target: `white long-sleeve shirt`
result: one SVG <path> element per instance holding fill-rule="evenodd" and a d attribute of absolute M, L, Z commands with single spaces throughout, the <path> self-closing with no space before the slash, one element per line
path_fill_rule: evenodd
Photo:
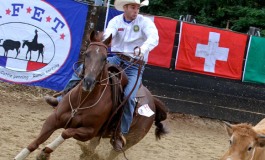
<path fill-rule="evenodd" d="M 146 61 L 147 63 L 149 52 L 158 45 L 159 40 L 158 31 L 154 23 L 149 18 L 145 17 L 142 15 L 138 14 L 136 19 L 129 23 L 124 22 L 123 14 L 117 16 L 110 20 L 108 26 L 105 31 L 104 33 L 104 37 L 108 37 L 111 33 L 112 34 L 112 38 L 111 49 L 112 52 L 122 52 L 126 55 L 135 58 L 134 54 L 134 48 L 137 46 L 141 48 L 141 52 L 144 56 L 144 61 Z"/>

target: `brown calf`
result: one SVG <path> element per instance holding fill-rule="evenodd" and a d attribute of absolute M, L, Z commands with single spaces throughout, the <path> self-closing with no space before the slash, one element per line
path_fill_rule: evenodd
<path fill-rule="evenodd" d="M 230 136 L 229 145 L 230 145 L 228 151 L 222 156 L 221 160 L 265 160 L 265 119 L 261 121 L 255 126 L 250 125 L 245 123 L 234 125 L 225 122 L 225 126 L 228 134 Z"/>

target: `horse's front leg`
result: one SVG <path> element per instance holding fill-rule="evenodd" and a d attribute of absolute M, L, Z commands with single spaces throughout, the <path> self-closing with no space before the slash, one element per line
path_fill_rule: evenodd
<path fill-rule="evenodd" d="M 72 137 L 78 140 L 82 141 L 86 141 L 92 138 L 94 134 L 94 129 L 90 128 L 81 127 L 79 128 L 69 128 L 63 131 L 61 135 L 57 137 L 54 141 L 47 145 L 37 157 L 37 160 L 45 160 L 49 159 L 50 153 L 51 153 L 61 144 L 67 139 Z"/>
<path fill-rule="evenodd" d="M 31 54 L 32 52 L 30 50 L 30 55 L 29 62 L 31 59 Z"/>
<path fill-rule="evenodd" d="M 27 55 L 28 57 L 29 49 L 26 54 L 26 61 L 27 59 Z"/>
<path fill-rule="evenodd" d="M 17 160 L 21 160 L 25 159 L 28 155 L 39 147 L 39 145 L 46 141 L 56 129 L 58 129 L 55 124 L 56 124 L 56 120 L 57 121 L 55 112 L 48 117 L 44 123 L 40 133 L 36 139 L 28 145 L 28 147 L 23 149 L 14 159 Z"/>
<path fill-rule="evenodd" d="M 62 133 L 62 137 L 66 138 L 64 139 L 72 138 L 72 137 L 77 140 L 82 141 L 87 141 L 91 139 L 95 136 L 95 132 L 93 128 L 83 127 L 79 127 L 81 128 L 69 128 L 63 131 Z"/>

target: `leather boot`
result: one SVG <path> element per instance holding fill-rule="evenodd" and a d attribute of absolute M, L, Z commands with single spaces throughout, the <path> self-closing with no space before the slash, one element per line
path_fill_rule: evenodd
<path fill-rule="evenodd" d="M 57 107 L 58 103 L 59 103 L 57 99 L 51 96 L 44 96 L 44 99 L 46 102 L 47 103 L 54 108 Z"/>
<path fill-rule="evenodd" d="M 126 141 L 125 137 L 121 134 L 117 135 L 119 136 L 114 137 L 111 139 L 111 143 L 113 147 L 114 150 L 118 152 L 121 152 L 122 151 L 124 146 L 126 145 Z"/>

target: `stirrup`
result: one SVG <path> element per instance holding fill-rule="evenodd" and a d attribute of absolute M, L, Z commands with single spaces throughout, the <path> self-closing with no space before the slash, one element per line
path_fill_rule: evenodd
<path fill-rule="evenodd" d="M 113 146 L 113 149 L 118 152 L 121 152 L 122 151 L 124 146 L 126 145 L 126 141 L 125 137 L 121 134 L 115 137 L 112 137 L 110 141 L 112 146 Z"/>
<path fill-rule="evenodd" d="M 125 136 L 124 138 L 123 134 L 120 134 L 120 137 L 123 143 L 123 146 L 125 146 L 127 142 Z"/>

